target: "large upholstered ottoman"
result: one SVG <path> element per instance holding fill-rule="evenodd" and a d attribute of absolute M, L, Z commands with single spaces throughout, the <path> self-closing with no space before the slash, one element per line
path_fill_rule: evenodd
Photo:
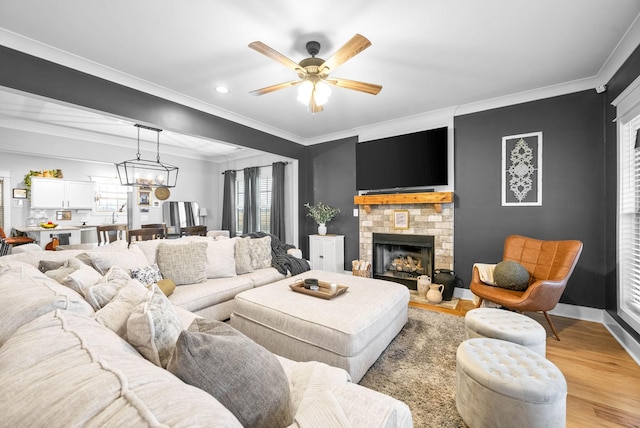
<path fill-rule="evenodd" d="M 348 275 L 339 273 L 312 270 L 303 274 L 240 293 L 235 297 L 234 310 L 231 316 L 231 325 L 274 353 L 296 361 L 318 361 L 348 370 L 353 382 L 358 382 L 402 328 L 408 320 L 409 291 L 404 285 L 393 282 Z M 313 278 L 348 286 L 348 292 L 328 300 L 292 291 L 290 287 L 297 278 Z"/>
<path fill-rule="evenodd" d="M 566 408 L 567 386 L 564 376 L 554 364 L 530 349 L 518 344 L 494 338 L 474 338 L 466 340 L 459 345 L 456 357 L 457 368 L 456 385 L 456 407 L 461 417 L 470 428 L 505 428 L 516 427 L 539 428 L 551 428 L 566 427 Z"/>

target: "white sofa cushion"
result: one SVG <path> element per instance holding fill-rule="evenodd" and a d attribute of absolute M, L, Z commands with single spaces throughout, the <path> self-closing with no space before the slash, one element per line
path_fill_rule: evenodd
<path fill-rule="evenodd" d="M 4 263 L 0 260 L 0 346 L 21 326 L 45 313 L 58 309 L 62 309 L 89 315 L 93 313 L 91 306 L 76 292 L 47 277 L 32 265 L 19 262 Z"/>
<path fill-rule="evenodd" d="M 0 390 L 0 412 L 4 426 L 50 426 L 53 422 L 57 426 L 163 426 L 182 427 L 203 426 L 214 422 L 219 427 L 242 427 L 233 414 L 207 393 L 184 383 L 168 372 L 147 361 L 134 349 L 114 333 L 87 317 L 59 310 L 41 316 L 19 329 L 0 350 L 0 376 L 2 383 Z"/>
<path fill-rule="evenodd" d="M 226 301 L 233 300 L 234 296 L 240 292 L 248 290 L 255 286 L 250 276 L 246 275 L 240 275 L 232 278 L 224 278 L 208 279 L 204 282 L 200 283 L 177 286 L 173 293 L 169 297 L 170 302 L 187 310 L 194 312 Z"/>

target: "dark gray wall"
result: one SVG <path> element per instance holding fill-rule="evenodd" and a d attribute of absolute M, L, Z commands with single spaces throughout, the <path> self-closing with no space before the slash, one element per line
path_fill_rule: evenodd
<path fill-rule="evenodd" d="M 328 233 L 334 234 L 345 235 L 345 269 L 351 271 L 351 261 L 359 258 L 359 218 L 353 216 L 353 209 L 358 207 L 353 203 L 353 197 L 357 194 L 355 180 L 355 145 L 357 141 L 357 136 L 310 146 L 308 155 L 313 179 L 311 192 L 312 200 L 300 200 L 301 204 L 308 202 L 313 204 L 320 202 L 339 208 L 341 211 L 332 221 L 327 224 Z M 304 223 L 306 228 L 305 241 L 308 235 L 317 233 L 317 226 L 311 217 L 305 217 Z M 306 209 L 303 210 L 306 216 Z"/>
<path fill-rule="evenodd" d="M 603 96 L 591 90 L 558 97 L 461 116 L 455 118 L 455 234 L 454 243 L 456 272 L 468 287 L 473 263 L 501 261 L 504 238 L 512 233 L 540 239 L 577 239 L 584 242 L 584 250 L 560 302 L 598 308 L 604 308 L 604 199 L 604 153 Z M 502 136 L 543 131 L 542 192 L 542 207 L 501 207 L 501 160 Z"/>

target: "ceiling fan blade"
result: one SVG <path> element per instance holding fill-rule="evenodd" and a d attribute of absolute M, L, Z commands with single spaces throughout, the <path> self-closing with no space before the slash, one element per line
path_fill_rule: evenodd
<path fill-rule="evenodd" d="M 374 95 L 378 94 L 383 87 L 380 85 L 345 79 L 332 77 L 323 81 L 327 83 L 335 86 L 358 91 L 368 93 Z"/>
<path fill-rule="evenodd" d="M 249 92 L 255 96 L 266 94 L 272 92 L 289 87 L 297 85 L 303 82 L 302 80 L 297 80 L 293 81 L 285 82 L 279 84 L 273 85 L 256 90 Z"/>
<path fill-rule="evenodd" d="M 365 37 L 359 34 L 356 34 L 327 60 L 319 67 L 319 73 L 321 73 L 328 68 L 327 73 L 333 71 L 342 64 L 358 54 L 370 46 L 371 46 L 371 42 Z"/>
<path fill-rule="evenodd" d="M 260 41 L 256 41 L 249 44 L 248 46 L 258 52 L 280 63 L 286 67 L 291 69 L 297 72 L 305 72 L 298 64 Z"/>

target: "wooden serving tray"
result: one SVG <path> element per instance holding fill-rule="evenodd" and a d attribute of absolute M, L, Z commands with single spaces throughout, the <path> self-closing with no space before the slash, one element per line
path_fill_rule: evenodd
<path fill-rule="evenodd" d="M 330 283 L 323 281 L 318 281 L 319 290 L 306 289 L 304 286 L 304 280 L 299 280 L 289 286 L 295 292 L 297 292 L 328 300 L 345 293 L 349 286 L 339 285 L 335 294 L 331 294 L 330 289 Z"/>

